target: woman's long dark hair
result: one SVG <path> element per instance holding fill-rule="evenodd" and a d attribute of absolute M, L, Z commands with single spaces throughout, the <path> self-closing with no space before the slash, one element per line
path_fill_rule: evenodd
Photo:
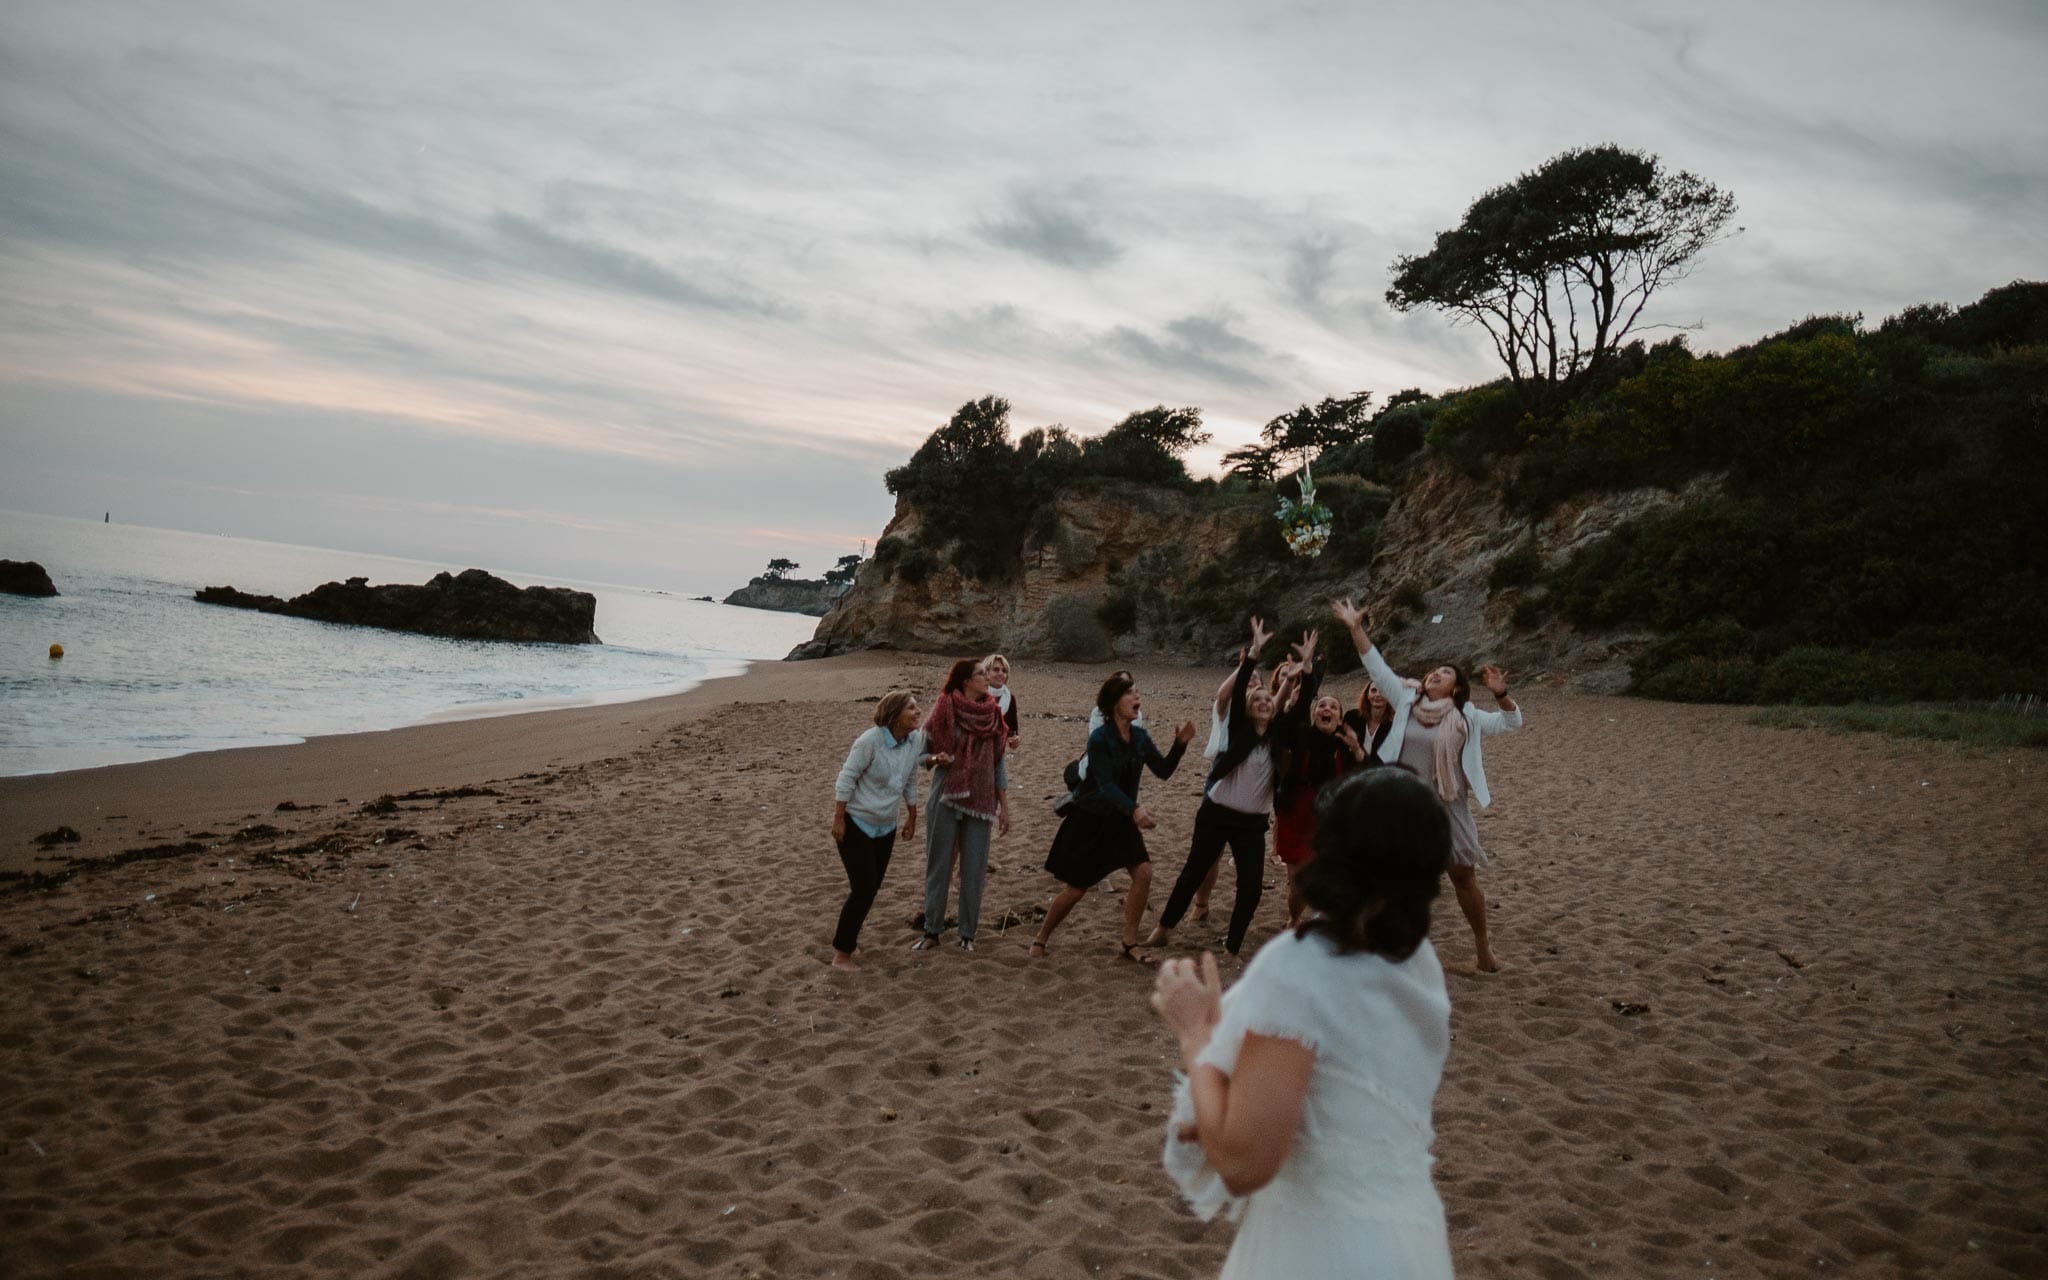
<path fill-rule="evenodd" d="M 1451 837 L 1448 815 L 1433 789 L 1405 767 L 1395 766 L 1355 771 L 1325 787 L 1317 798 L 1314 855 L 1299 873 L 1298 886 L 1311 915 L 1297 929 L 1298 937 L 1320 932 L 1330 937 L 1339 953 L 1371 952 L 1397 962 L 1411 957 L 1428 934 L 1431 906 L 1449 861 Z"/>
<path fill-rule="evenodd" d="M 973 658 L 962 658 L 953 663 L 941 692 L 949 694 L 960 691 L 981 664 L 981 660 Z"/>

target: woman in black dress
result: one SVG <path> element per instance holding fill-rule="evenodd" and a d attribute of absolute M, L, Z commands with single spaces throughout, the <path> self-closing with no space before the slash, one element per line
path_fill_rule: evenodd
<path fill-rule="evenodd" d="M 1135 724 L 1142 702 L 1130 675 L 1118 672 L 1103 684 L 1096 701 L 1105 723 L 1091 734 L 1088 745 L 1086 782 L 1055 836 L 1045 867 L 1065 885 L 1050 905 L 1029 953 L 1036 958 L 1045 956 L 1053 932 L 1090 889 L 1115 870 L 1124 869 L 1132 875 L 1124 912 L 1122 955 L 1126 959 L 1150 964 L 1151 955 L 1137 951 L 1139 926 L 1148 903 L 1151 868 L 1142 833 L 1157 823 L 1136 800 L 1142 768 L 1148 768 L 1161 779 L 1171 778 L 1196 730 L 1192 720 L 1178 728 L 1171 751 L 1162 756 L 1145 729 Z"/>

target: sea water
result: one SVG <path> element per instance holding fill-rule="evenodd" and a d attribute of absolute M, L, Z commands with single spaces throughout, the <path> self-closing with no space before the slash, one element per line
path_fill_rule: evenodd
<path fill-rule="evenodd" d="M 816 619 L 690 600 L 655 591 L 523 574 L 487 565 L 440 564 L 211 535 L 0 511 L 0 558 L 41 562 L 62 594 L 48 600 L 0 594 L 0 775 L 29 774 L 144 760 L 219 748 L 296 742 L 315 735 L 392 728 L 434 719 L 620 701 L 678 692 L 742 669 L 748 659 L 778 658 L 813 634 Z M 326 582 L 364 575 L 373 583 L 423 583 L 435 573 L 482 567 L 520 585 L 563 585 L 594 593 L 599 645 L 525 644 L 444 639 L 270 615 L 195 602 L 194 591 L 215 584 L 289 598 Z M 64 646 L 61 660 L 46 656 L 52 643 Z"/>

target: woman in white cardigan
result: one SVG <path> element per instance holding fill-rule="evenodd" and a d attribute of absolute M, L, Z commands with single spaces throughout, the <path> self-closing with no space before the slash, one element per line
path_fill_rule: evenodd
<path fill-rule="evenodd" d="M 1379 750 L 1382 759 L 1408 766 L 1433 785 L 1445 807 L 1451 822 L 1452 850 L 1448 871 L 1458 902 L 1474 934 L 1476 966 L 1482 972 L 1497 972 L 1500 967 L 1489 943 L 1485 899 L 1476 871 L 1489 860 L 1479 842 L 1470 800 L 1485 808 L 1491 803 L 1481 757 L 1481 738 L 1520 728 L 1524 720 L 1499 669 L 1490 664 L 1481 668 L 1480 677 L 1500 708 L 1491 712 L 1469 705 L 1469 680 L 1459 667 L 1445 663 L 1424 675 L 1419 690 L 1402 681 L 1367 637 L 1365 612 L 1347 599 L 1332 603 L 1332 614 L 1348 629 L 1373 684 L 1390 705 L 1394 722 Z"/>

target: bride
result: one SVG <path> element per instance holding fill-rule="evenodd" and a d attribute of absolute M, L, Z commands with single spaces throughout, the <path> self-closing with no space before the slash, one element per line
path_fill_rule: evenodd
<path fill-rule="evenodd" d="M 1299 927 L 1266 943 L 1228 994 L 1222 993 L 1213 955 L 1167 962 L 1156 983 L 1153 1004 L 1179 1041 L 1185 1071 L 1168 1125 L 1165 1164 L 1197 1213 L 1208 1219 L 1222 1208 L 1242 1220 L 1222 1277 L 1368 1276 L 1420 1280 L 1448 1280 L 1452 1272 L 1444 1210 L 1431 1179 L 1432 1107 L 1449 1046 L 1449 1001 L 1440 964 L 1427 937 L 1431 907 L 1450 852 L 1449 821 L 1433 789 L 1405 768 L 1380 768 L 1349 774 L 1318 797 L 1314 856 L 1299 876 L 1308 913 Z"/>

